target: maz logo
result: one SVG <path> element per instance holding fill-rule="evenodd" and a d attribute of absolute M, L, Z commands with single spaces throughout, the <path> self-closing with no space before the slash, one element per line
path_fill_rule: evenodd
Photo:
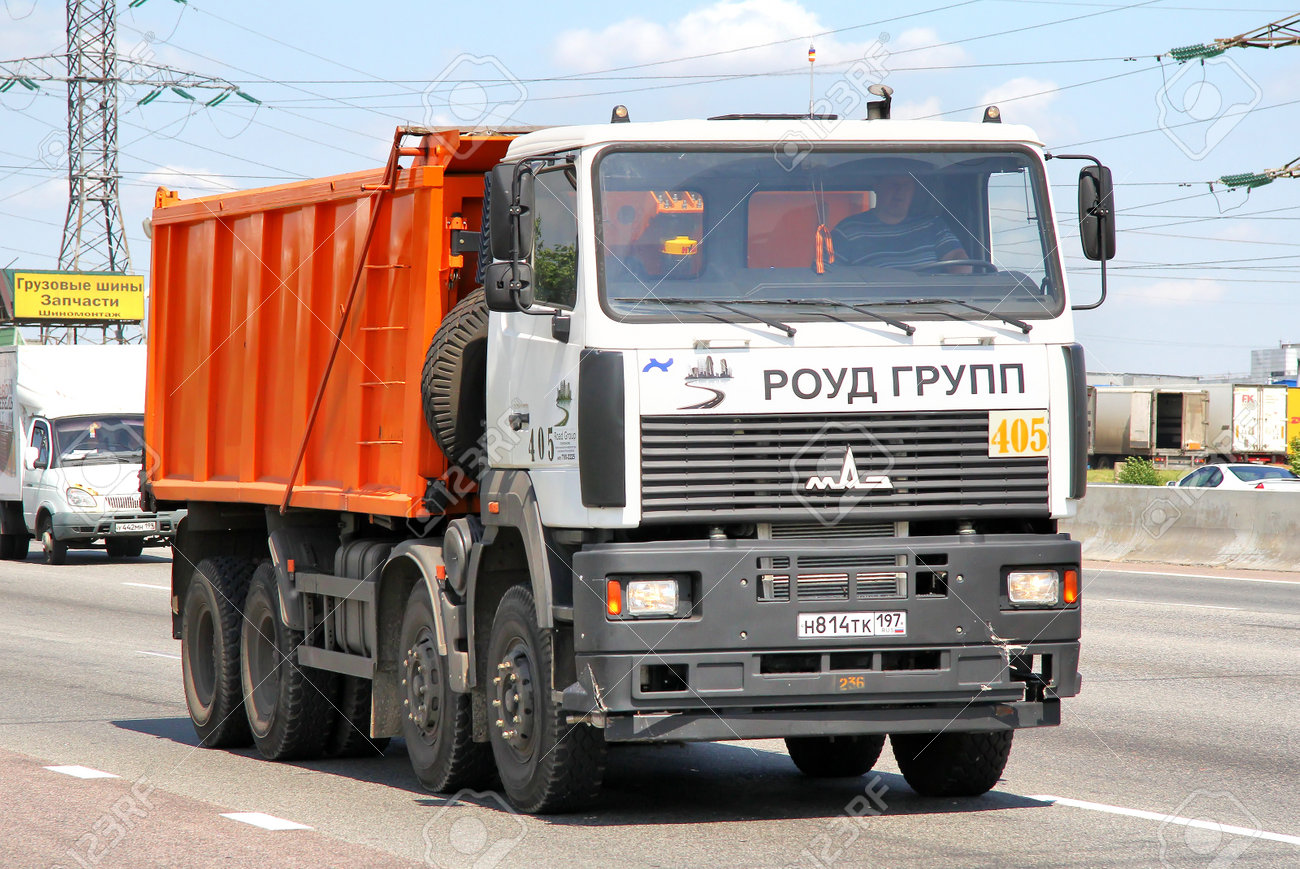
<path fill-rule="evenodd" d="M 839 477 L 813 475 L 806 481 L 805 490 L 829 490 L 838 491 L 880 489 L 893 489 L 892 482 L 887 475 L 879 474 L 859 475 L 851 448 L 847 448 Z"/>

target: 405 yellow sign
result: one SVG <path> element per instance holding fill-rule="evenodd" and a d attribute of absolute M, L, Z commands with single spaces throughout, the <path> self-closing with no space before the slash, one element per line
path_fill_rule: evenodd
<path fill-rule="evenodd" d="M 1048 415 L 1046 410 L 1021 410 L 1017 411 L 991 411 L 989 421 L 989 443 L 988 456 L 993 457 L 1039 457 L 1048 455 Z"/>

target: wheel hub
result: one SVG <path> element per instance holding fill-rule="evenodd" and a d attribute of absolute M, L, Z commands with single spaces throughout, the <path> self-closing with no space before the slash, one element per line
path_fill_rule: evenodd
<path fill-rule="evenodd" d="M 408 717 L 426 735 L 432 737 L 438 730 L 440 715 L 441 674 L 437 659 L 437 649 L 432 636 L 426 627 L 420 632 L 405 658 L 406 676 L 404 680 L 407 696 L 404 702 Z"/>
<path fill-rule="evenodd" d="M 494 683 L 493 707 L 497 714 L 495 725 L 506 744 L 518 755 L 525 757 L 531 755 L 536 724 L 535 717 L 535 691 L 534 668 L 528 648 L 520 641 L 516 640 L 507 651 L 498 665 Z"/>

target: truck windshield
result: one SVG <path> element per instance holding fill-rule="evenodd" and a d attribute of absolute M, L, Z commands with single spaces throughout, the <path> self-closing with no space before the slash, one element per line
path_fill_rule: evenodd
<path fill-rule="evenodd" d="M 597 164 L 598 280 L 605 310 L 619 319 L 746 319 L 718 308 L 700 309 L 699 300 L 746 301 L 745 312 L 786 319 L 878 319 L 882 315 L 904 319 L 1044 319 L 1058 316 L 1064 308 L 1063 287 L 1041 162 L 1026 149 L 886 151 L 819 148 L 794 154 L 770 148 L 743 151 L 615 150 L 602 154 Z"/>
<path fill-rule="evenodd" d="M 54 440 L 58 466 L 106 463 L 142 463 L 144 447 L 143 415 L 98 415 L 62 418 L 53 420 Z"/>

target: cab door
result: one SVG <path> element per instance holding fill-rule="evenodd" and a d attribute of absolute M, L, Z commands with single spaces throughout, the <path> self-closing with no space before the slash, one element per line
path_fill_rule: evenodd
<path fill-rule="evenodd" d="M 46 500 L 49 493 L 51 473 L 49 469 L 52 459 L 52 440 L 48 422 L 42 419 L 35 419 L 32 424 L 31 433 L 27 443 L 36 453 L 32 468 L 27 468 L 27 456 L 23 455 L 22 488 L 24 519 L 29 529 L 35 529 L 35 516 L 42 502 Z"/>
<path fill-rule="evenodd" d="M 577 175 L 568 161 L 538 171 L 535 177 L 533 268 L 535 301 L 530 313 L 514 312 L 494 314 L 488 373 L 488 436 L 497 438 L 496 448 L 488 444 L 493 466 L 532 469 L 534 477 L 555 478 L 557 474 L 577 471 L 577 376 L 584 331 L 580 318 L 570 317 L 578 304 L 579 266 L 583 246 L 579 238 Z"/>

